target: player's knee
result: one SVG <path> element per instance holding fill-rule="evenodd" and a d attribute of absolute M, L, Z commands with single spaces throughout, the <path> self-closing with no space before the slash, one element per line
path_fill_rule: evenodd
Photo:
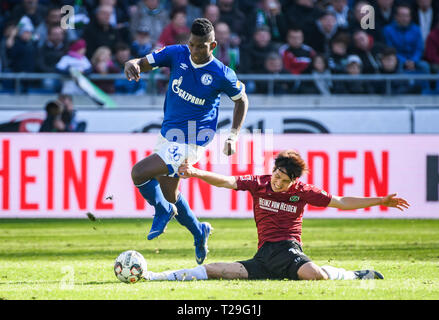
<path fill-rule="evenodd" d="M 147 172 L 144 169 L 138 162 L 136 165 L 134 165 L 131 171 L 131 176 L 133 183 L 137 185 L 143 183 L 148 180 L 152 178 L 150 177 L 149 177 Z"/>
<path fill-rule="evenodd" d="M 142 182 L 139 181 L 141 174 L 139 167 L 137 164 L 132 167 L 131 174 L 132 182 L 133 180 L 134 184 L 138 184 Z"/>
<path fill-rule="evenodd" d="M 316 271 L 315 269 L 314 279 L 312 280 L 327 280 L 328 278 L 328 277 L 325 271 L 319 267 L 318 266 Z"/>
<path fill-rule="evenodd" d="M 326 280 L 329 278 L 328 277 L 324 270 L 319 267 L 311 262 L 302 266 L 298 271 L 298 275 L 300 280 Z"/>

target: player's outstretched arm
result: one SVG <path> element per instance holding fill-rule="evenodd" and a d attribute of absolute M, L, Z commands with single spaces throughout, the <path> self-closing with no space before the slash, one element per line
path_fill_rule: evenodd
<path fill-rule="evenodd" d="M 243 92 L 242 96 L 238 99 L 234 101 L 235 105 L 234 108 L 232 125 L 231 132 L 228 138 L 225 142 L 223 153 L 228 156 L 233 155 L 236 150 L 236 143 L 238 135 L 246 116 L 248 108 L 248 98 L 245 92 Z"/>
<path fill-rule="evenodd" d="M 183 163 L 178 170 L 179 176 L 182 178 L 186 178 L 195 177 L 200 179 L 213 186 L 231 189 L 237 189 L 236 177 L 232 176 L 226 176 L 219 174 L 195 168 L 191 165 L 187 163 Z"/>
<path fill-rule="evenodd" d="M 381 197 L 347 197 L 333 196 L 328 206 L 338 208 L 344 210 L 349 210 L 358 209 L 380 205 L 388 207 L 393 207 L 398 209 L 402 211 L 410 206 L 410 205 L 405 199 L 396 197 L 396 193 Z"/>
<path fill-rule="evenodd" d="M 124 67 L 124 71 L 125 75 L 129 81 L 133 80 L 138 81 L 140 80 L 140 73 L 150 71 L 154 68 L 149 64 L 147 58 L 138 58 L 136 59 L 132 59 L 126 62 Z"/>

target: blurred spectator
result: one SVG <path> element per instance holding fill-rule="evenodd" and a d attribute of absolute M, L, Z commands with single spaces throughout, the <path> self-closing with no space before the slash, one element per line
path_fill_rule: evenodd
<path fill-rule="evenodd" d="M 256 10 L 251 14 L 247 28 L 249 35 L 253 34 L 254 30 L 259 27 L 264 25 L 270 28 L 271 31 L 272 41 L 279 42 L 279 43 L 284 42 L 287 30 L 287 26 L 285 17 L 281 11 L 281 6 L 279 0 L 262 0 Z"/>
<path fill-rule="evenodd" d="M 207 5 L 208 3 L 212 3 L 214 1 L 210 0 L 190 0 L 190 2 L 194 5 L 198 7 L 203 7 Z"/>
<path fill-rule="evenodd" d="M 331 41 L 331 52 L 330 56 L 328 60 L 328 66 L 332 73 L 339 74 L 345 73 L 347 62 L 348 55 L 347 53 L 350 42 L 350 36 L 344 33 L 341 33 Z"/>
<path fill-rule="evenodd" d="M 322 12 L 320 9 L 316 8 L 314 4 L 314 0 L 290 0 L 285 2 L 283 6 L 283 11 L 285 15 L 287 24 L 289 26 L 297 25 L 300 28 L 306 32 L 307 27 L 315 23 L 316 20 L 321 16 Z M 309 44 L 306 40 L 305 42 Z"/>
<path fill-rule="evenodd" d="M 256 81 L 256 93 L 265 94 L 269 93 L 278 94 L 285 94 L 289 93 L 290 89 L 290 83 L 283 81 L 276 81 L 272 82 L 268 81 Z M 263 73 L 272 75 L 285 74 L 289 73 L 283 67 L 282 58 L 279 53 L 275 52 L 271 52 L 266 58 L 264 64 L 264 68 Z"/>
<path fill-rule="evenodd" d="M 313 3 L 314 8 L 316 8 L 322 11 L 326 11 L 331 4 L 330 1 L 332 0 L 314 0 L 314 5 Z M 288 2 L 290 0 L 285 0 L 285 2 Z M 353 1 L 357 1 L 355 0 L 350 0 Z"/>
<path fill-rule="evenodd" d="M 74 42 L 70 45 L 69 50 L 67 54 L 63 56 L 56 66 L 56 70 L 60 73 L 67 75 L 70 75 L 70 68 L 73 68 L 81 72 L 86 75 L 92 73 L 92 66 L 89 60 L 85 55 L 87 50 L 86 43 L 83 39 L 79 39 Z M 84 92 L 75 84 L 74 80 L 66 79 L 63 84 L 62 93 L 75 95 L 76 94 L 81 94 Z"/>
<path fill-rule="evenodd" d="M 137 29 L 135 34 L 134 36 L 134 40 L 131 45 L 132 52 L 133 56 L 138 57 L 143 57 L 150 53 L 152 51 L 153 47 L 153 43 L 150 34 L 149 30 L 144 26 L 142 28 L 142 26 Z"/>
<path fill-rule="evenodd" d="M 115 91 L 116 94 L 131 94 L 140 95 L 146 93 L 146 85 L 145 80 L 141 79 L 138 81 L 130 81 L 124 78 L 125 79 L 116 79 L 114 83 Z M 125 62 L 129 60 L 132 56 L 130 48 L 127 44 L 121 43 L 116 45 L 114 57 L 115 57 L 114 61 L 114 65 L 118 68 L 120 73 L 124 74 L 124 66 Z"/>
<path fill-rule="evenodd" d="M 27 16 L 23 16 L 20 20 L 17 27 L 11 28 L 8 38 L 6 40 L 6 51 L 9 67 L 12 72 L 35 72 L 36 68 L 35 58 L 37 53 L 37 47 L 33 37 L 34 27 L 31 21 Z"/>
<path fill-rule="evenodd" d="M 171 22 L 165 27 L 158 40 L 157 46 L 161 47 L 175 44 L 177 35 L 186 33 L 190 33 L 190 29 L 186 26 L 187 20 L 186 12 L 182 9 L 176 9 L 171 12 L 170 16 Z"/>
<path fill-rule="evenodd" d="M 61 117 L 63 106 L 60 101 L 54 100 L 48 102 L 45 107 L 46 115 L 45 119 L 41 125 L 39 132 L 65 132 L 66 126 L 62 120 Z"/>
<path fill-rule="evenodd" d="M 114 73 L 119 73 L 119 69 L 115 66 L 113 62 L 110 48 L 104 46 L 100 46 L 102 47 L 97 48 L 91 59 L 91 63 L 93 68 L 93 72 L 102 75 Z M 106 93 L 110 94 L 115 93 L 114 80 L 94 80 L 93 82 L 102 90 Z"/>
<path fill-rule="evenodd" d="M 2 65 L 2 69 L 0 71 L 6 72 L 10 72 L 9 65 L 9 64 L 7 52 L 7 42 L 9 42 L 13 40 L 9 40 L 12 36 L 14 40 L 15 39 L 17 31 L 17 27 L 13 24 L 9 23 L 5 25 L 4 29 L 0 43 L 0 61 Z M 3 82 L 7 81 L 8 80 L 4 80 Z"/>
<path fill-rule="evenodd" d="M 334 93 L 339 94 L 368 94 L 373 93 L 373 88 L 370 82 L 366 80 L 356 80 L 354 81 L 334 81 Z M 362 74 L 362 62 L 360 58 L 356 55 L 350 55 L 347 59 L 347 63 L 345 73 L 355 76 Z"/>
<path fill-rule="evenodd" d="M 328 8 L 329 11 L 333 12 L 336 18 L 337 24 L 340 28 L 345 28 L 346 30 L 349 26 L 348 20 L 349 14 L 349 7 L 347 3 L 347 0 L 332 0 L 330 1 L 331 5 Z"/>
<path fill-rule="evenodd" d="M 57 72 L 56 65 L 60 60 L 67 50 L 67 45 L 65 39 L 65 31 L 59 26 L 51 26 L 49 28 L 47 37 L 42 47 L 38 49 L 37 62 L 37 71 L 47 73 L 53 73 Z M 43 89 L 47 90 L 50 92 L 58 92 L 61 88 L 61 82 L 57 79 L 47 78 L 42 80 Z"/>
<path fill-rule="evenodd" d="M 416 71 L 424 73 L 429 73 L 429 64 L 421 60 L 424 48 L 420 27 L 411 22 L 411 10 L 409 6 L 403 5 L 399 5 L 396 9 L 395 21 L 384 28 L 384 34 L 387 45 L 396 49 L 400 66 L 403 70 Z"/>
<path fill-rule="evenodd" d="M 172 6 L 172 10 L 182 10 L 186 13 L 187 21 L 187 27 L 190 28 L 194 20 L 202 16 L 202 9 L 189 3 L 189 0 L 172 0 L 171 2 Z"/>
<path fill-rule="evenodd" d="M 65 39 L 65 31 L 59 26 L 51 26 L 48 30 L 47 38 L 38 52 L 37 64 L 37 68 L 39 72 L 49 73 L 56 72 L 56 65 L 67 51 L 67 47 Z"/>
<path fill-rule="evenodd" d="M 326 11 L 318 20 L 314 21 L 310 28 L 307 30 L 305 30 L 305 43 L 306 43 L 319 53 L 323 54 L 327 59 L 330 55 L 330 44 L 332 39 L 337 35 L 338 29 L 335 16 L 332 12 Z"/>
<path fill-rule="evenodd" d="M 238 0 L 237 3 L 239 10 L 244 13 L 249 13 L 254 11 L 258 5 L 259 0 Z M 205 0 L 208 2 L 210 1 L 212 3 L 217 1 L 215 0 Z M 280 0 L 282 1 L 284 0 Z"/>
<path fill-rule="evenodd" d="M 438 13 L 437 8 L 432 6 L 432 0 L 416 0 L 416 3 L 413 9 L 413 22 L 419 25 L 424 43 L 426 40 L 430 32 L 438 22 Z"/>
<path fill-rule="evenodd" d="M 357 30 L 353 35 L 353 53 L 359 56 L 362 62 L 363 68 L 363 73 L 367 74 L 378 73 L 380 68 L 378 54 L 383 49 L 383 45 L 374 43 L 374 39 L 363 30 Z"/>
<path fill-rule="evenodd" d="M 328 68 L 325 57 L 320 54 L 316 54 L 313 59 L 311 68 L 310 73 L 316 77 L 313 81 L 302 81 L 299 88 L 299 93 L 306 94 L 313 94 L 330 95 L 332 91 L 333 84 L 331 80 L 323 79 L 322 76 L 328 75 L 332 74 Z"/>
<path fill-rule="evenodd" d="M 72 41 L 75 41 L 83 37 L 84 30 L 90 22 L 90 18 L 92 11 L 90 1 L 94 4 L 94 0 L 76 1 L 70 0 L 63 0 L 62 4 L 72 5 L 74 9 L 74 29 L 68 29 L 67 32 L 68 36 L 72 38 Z"/>
<path fill-rule="evenodd" d="M 431 31 L 427 39 L 426 44 L 425 55 L 425 59 L 430 63 L 432 71 L 438 74 L 439 70 L 439 23 L 438 23 L 435 28 Z"/>
<path fill-rule="evenodd" d="M 113 49 L 116 43 L 121 41 L 125 37 L 121 37 L 119 33 L 110 23 L 110 19 L 114 9 L 111 5 L 102 5 L 97 8 L 95 18 L 91 20 L 90 24 L 87 25 L 84 30 L 83 37 L 87 44 L 87 57 L 90 58 L 98 47 L 105 46 Z"/>
<path fill-rule="evenodd" d="M 76 110 L 74 110 L 73 99 L 71 95 L 65 94 L 60 94 L 57 99 L 61 104 L 62 106 L 61 119 L 64 124 L 64 132 L 85 132 L 87 124 L 85 121 L 78 121 L 76 118 Z"/>
<path fill-rule="evenodd" d="M 240 52 L 239 47 L 233 46 L 231 42 L 230 28 L 227 24 L 223 22 L 218 22 L 215 27 L 215 40 L 217 41 L 217 45 L 213 52 L 214 56 L 226 65 L 232 69 L 236 71 L 239 67 L 240 59 Z"/>
<path fill-rule="evenodd" d="M 131 33 L 134 34 L 140 27 L 149 29 L 150 36 L 153 43 L 155 45 L 160 35 L 165 27 L 169 22 L 169 16 L 168 11 L 163 8 L 160 4 L 160 0 L 140 0 L 137 7 L 137 11 L 131 18 Z"/>
<path fill-rule="evenodd" d="M 356 3 L 354 8 L 353 13 L 350 17 L 349 22 L 349 29 L 351 33 L 353 33 L 358 30 L 363 30 L 373 37 L 375 42 L 386 43 L 381 28 L 377 28 L 376 24 L 374 28 L 370 28 L 364 29 L 362 26 L 362 20 L 369 11 L 362 8 L 365 6 L 370 6 L 370 3 L 366 1 L 361 0 Z"/>
<path fill-rule="evenodd" d="M 175 44 L 183 45 L 187 45 L 189 41 L 190 35 L 190 31 L 188 32 L 181 33 L 176 35 L 175 40 Z"/>
<path fill-rule="evenodd" d="M 45 43 L 47 39 L 48 35 L 48 30 L 52 27 L 56 26 L 57 27 L 61 27 L 61 9 L 58 7 L 52 7 L 48 9 L 44 22 L 40 23 L 40 25 L 36 28 L 35 33 L 38 39 L 38 47 L 41 48 Z M 76 39 L 76 35 L 72 29 L 66 29 L 64 37 L 68 43 Z"/>
<path fill-rule="evenodd" d="M 378 30 L 382 30 L 384 27 L 392 22 L 394 18 L 394 0 L 376 0 L 376 3 L 374 7 L 375 11 L 375 26 Z"/>
<path fill-rule="evenodd" d="M 269 28 L 265 26 L 262 26 L 257 29 L 254 34 L 252 39 L 248 45 L 242 47 L 242 51 L 241 67 L 240 71 L 244 73 L 263 73 L 264 63 L 266 58 L 270 52 L 276 51 L 275 47 L 271 41 L 271 34 Z"/>
<path fill-rule="evenodd" d="M 129 45 L 125 43 L 118 43 L 115 48 L 113 64 L 120 70 L 118 71 L 123 71 L 125 63 L 132 58 L 132 54 L 131 49 Z"/>
<path fill-rule="evenodd" d="M 421 87 L 410 83 L 408 80 L 394 80 L 389 83 L 382 81 L 374 82 L 375 92 L 379 94 L 386 94 L 388 89 L 390 94 L 412 94 L 421 93 Z M 383 74 L 400 74 L 400 69 L 398 65 L 397 51 L 393 48 L 389 47 L 384 49 L 380 54 L 380 62 L 381 66 L 380 71 Z"/>
<path fill-rule="evenodd" d="M 300 74 L 306 71 L 310 65 L 315 54 L 315 51 L 310 47 L 304 44 L 304 36 L 303 31 L 299 28 L 292 28 L 288 30 L 287 37 L 287 44 L 281 47 L 279 51 L 282 55 L 283 64 L 285 69 L 290 73 L 295 74 Z"/>
<path fill-rule="evenodd" d="M 83 24 L 88 25 L 92 20 L 92 25 L 96 23 L 98 13 L 101 7 L 111 7 L 111 9 L 108 18 L 108 23 L 114 31 L 116 31 L 117 41 L 131 42 L 130 25 L 130 4 L 131 0 L 120 1 L 114 0 L 90 0 L 80 1 L 74 0 L 75 16 L 75 29 L 77 29 L 76 24 L 77 15 L 76 13 L 77 9 L 83 9 L 83 7 L 77 5 L 84 2 L 87 9 L 86 15 L 90 15 L 91 19 L 88 19 L 88 16 L 84 18 Z M 93 52 L 100 45 L 109 45 L 104 43 L 92 48 Z M 114 49 L 115 42 L 110 48 Z M 85 37 L 83 33 L 81 33 L 81 37 Z M 85 33 L 86 26 L 83 28 Z M 103 25 L 107 23 L 98 23 Z"/>
<path fill-rule="evenodd" d="M 220 11 L 217 5 L 213 4 L 209 4 L 204 8 L 203 13 L 203 17 L 208 19 L 214 26 L 219 22 L 220 16 Z"/>
<path fill-rule="evenodd" d="M 232 33 L 232 38 L 237 38 L 236 40 L 232 39 L 232 42 L 236 45 L 240 44 L 244 39 L 246 35 L 247 23 L 245 14 L 239 10 L 234 0 L 217 0 L 217 4 L 220 10 L 220 21 L 224 22 L 228 24 Z"/>
<path fill-rule="evenodd" d="M 128 1 L 106 0 L 99 0 L 99 6 L 111 6 L 113 9 L 110 18 L 109 22 L 112 27 L 117 30 L 121 33 L 129 32 L 129 15 L 128 8 L 126 2 Z"/>
<path fill-rule="evenodd" d="M 1 12 L 0 14 L 0 41 L 2 40 L 3 32 L 4 32 L 5 22 L 5 18 Z M 0 62 L 1 64 L 1 59 Z M 1 71 L 1 67 L 0 69 Z"/>
<path fill-rule="evenodd" d="M 46 11 L 46 7 L 43 5 L 38 3 L 38 0 L 23 0 L 21 4 L 17 4 L 13 9 L 11 13 L 10 19 L 13 21 L 19 21 L 23 16 L 27 16 L 31 21 L 34 28 L 44 21 Z"/>

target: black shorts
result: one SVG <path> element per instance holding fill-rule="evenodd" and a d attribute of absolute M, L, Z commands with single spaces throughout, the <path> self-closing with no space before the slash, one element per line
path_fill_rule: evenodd
<path fill-rule="evenodd" d="M 299 242 L 291 240 L 283 240 L 285 241 L 271 242 L 265 242 L 252 259 L 238 262 L 244 265 L 248 273 L 248 278 L 253 280 L 258 279 L 283 279 L 298 280 L 297 272 L 302 265 L 312 260 L 304 254 Z"/>

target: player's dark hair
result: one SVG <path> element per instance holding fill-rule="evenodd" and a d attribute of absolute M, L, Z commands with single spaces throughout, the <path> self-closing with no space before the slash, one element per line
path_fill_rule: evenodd
<path fill-rule="evenodd" d="M 191 33 L 196 36 L 204 37 L 210 35 L 213 30 L 214 32 L 214 28 L 212 24 L 208 19 L 204 18 L 198 18 L 193 21 L 191 29 Z"/>
<path fill-rule="evenodd" d="M 274 171 L 278 169 L 290 177 L 291 181 L 299 177 L 303 174 L 308 172 L 308 168 L 306 163 L 301 157 L 299 153 L 293 150 L 286 150 L 279 153 L 276 158 L 275 161 Z"/>

